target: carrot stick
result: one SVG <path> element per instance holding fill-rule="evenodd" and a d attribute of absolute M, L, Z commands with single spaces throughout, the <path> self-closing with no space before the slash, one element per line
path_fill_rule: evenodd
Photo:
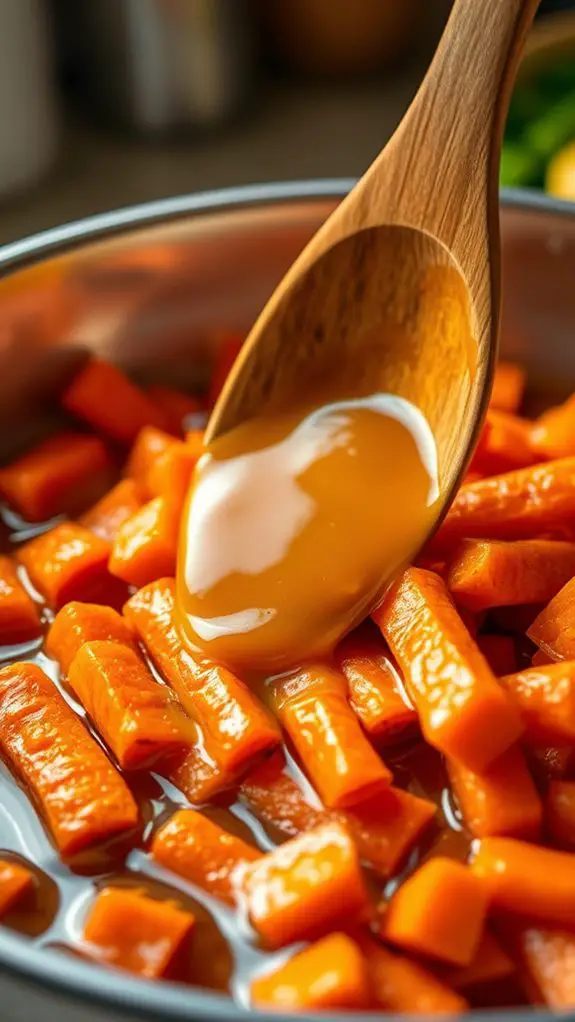
<path fill-rule="evenodd" d="M 190 716 L 196 719 L 211 740 L 210 751 L 225 774 L 234 776 L 259 754 L 278 745 L 281 737 L 276 723 L 247 685 L 226 669 L 194 654 L 182 645 L 175 619 L 175 584 L 173 579 L 162 579 L 137 592 L 124 607 L 124 614 L 129 624 L 145 645 L 152 660 L 171 687 Z"/>
<path fill-rule="evenodd" d="M 487 415 L 487 430 L 481 449 L 476 452 L 471 467 L 481 475 L 496 475 L 532 465 L 539 460 L 531 445 L 531 432 L 532 424 L 527 420 L 507 412 L 490 409 Z"/>
<path fill-rule="evenodd" d="M 236 880 L 239 895 L 252 925 L 269 948 L 278 948 L 299 940 L 312 939 L 341 924 L 351 925 L 369 910 L 369 901 L 355 845 L 346 829 L 338 822 L 326 822 L 291 840 L 237 871 Z"/>
<path fill-rule="evenodd" d="M 553 660 L 575 660 L 575 577 L 566 584 L 549 603 L 534 619 L 527 632 L 529 638 L 545 653 Z"/>
<path fill-rule="evenodd" d="M 265 826 L 271 827 L 284 838 L 292 838 L 324 821 L 327 817 L 325 811 L 316 809 L 307 801 L 303 792 L 293 779 L 284 770 L 284 763 L 281 755 L 274 755 L 256 766 L 243 781 L 239 789 L 239 797 Z"/>
<path fill-rule="evenodd" d="M 84 366 L 61 396 L 61 405 L 69 412 L 95 429 L 122 444 L 131 444 L 141 429 L 147 425 L 163 426 L 164 420 L 160 410 L 141 389 L 137 386 L 117 367 L 103 360 L 93 359 Z"/>
<path fill-rule="evenodd" d="M 543 458 L 562 458 L 575 454 L 575 442 L 574 438 L 575 422 L 575 396 L 571 396 L 567 401 L 546 411 L 533 423 L 530 438 L 533 449 Z"/>
<path fill-rule="evenodd" d="M 572 965 L 575 958 L 575 935 L 572 930 L 563 930 L 517 923 L 513 926 L 505 925 L 505 934 L 509 944 L 509 948 L 516 958 L 528 992 L 536 1003 L 543 1003 L 557 1011 L 575 1007 L 575 970 Z"/>
<path fill-rule="evenodd" d="M 104 444 L 99 438 L 82 434 L 60 433 L 50 437 L 9 465 L 0 469 L 0 495 L 20 514 L 29 522 L 41 522 L 60 514 L 74 515 L 86 508 L 103 493 L 112 482 L 114 473 L 113 464 Z"/>
<path fill-rule="evenodd" d="M 515 703 L 523 718 L 529 743 L 540 742 L 575 742 L 575 661 L 567 661 L 540 667 L 530 667 L 523 671 L 502 677 L 499 682 Z"/>
<path fill-rule="evenodd" d="M 367 740 L 347 700 L 346 681 L 342 674 L 323 664 L 310 664 L 306 668 L 277 680 L 270 688 L 272 707 L 282 726 L 286 731 L 308 776 L 325 804 L 334 808 L 346 808 L 389 789 L 392 775 Z"/>
<path fill-rule="evenodd" d="M 148 487 L 148 477 L 155 460 L 167 451 L 177 442 L 173 436 L 166 432 L 153 426 L 144 426 L 139 432 L 131 449 L 125 470 L 125 474 L 136 483 L 142 497 L 146 500 L 153 496 Z"/>
<path fill-rule="evenodd" d="M 84 928 L 83 937 L 88 946 L 88 952 L 102 962 L 150 979 L 159 978 L 165 974 L 172 960 L 184 941 L 190 937 L 196 921 L 192 913 L 184 911 L 171 902 L 153 900 L 140 891 L 108 887 L 100 892 L 91 909 Z"/>
<path fill-rule="evenodd" d="M 549 602 L 575 574 L 575 544 L 550 540 L 527 540 L 511 542 L 484 540 L 466 540 L 458 548 L 452 561 L 448 577 L 448 586 L 456 601 L 471 610 L 478 611 L 493 607 Z"/>
<path fill-rule="evenodd" d="M 472 863 L 472 871 L 484 884 L 494 909 L 566 926 L 572 925 L 575 912 L 575 857 L 568 853 L 537 846 L 509 838 L 487 837 L 482 840 Z"/>
<path fill-rule="evenodd" d="M 217 740 L 201 728 L 197 721 L 191 719 L 186 722 L 190 735 L 188 750 L 183 758 L 175 759 L 173 763 L 165 763 L 155 769 L 166 777 L 193 805 L 200 806 L 211 801 L 218 795 L 237 784 L 237 778 L 234 773 L 225 770 L 219 761 L 219 749 Z"/>
<path fill-rule="evenodd" d="M 134 648 L 112 641 L 93 641 L 83 644 L 70 665 L 68 676 L 70 686 L 84 707 L 122 769 L 131 770 L 149 767 L 160 759 L 186 747 L 189 736 L 184 715 L 177 707 L 169 689 L 156 681 Z"/>
<path fill-rule="evenodd" d="M 34 602 L 21 584 L 12 561 L 9 557 L 0 556 L 0 645 L 24 643 L 38 637 L 41 632 L 41 625 L 38 610 Z"/>
<path fill-rule="evenodd" d="M 133 829 L 138 821 L 138 809 L 126 785 L 105 754 L 41 669 L 31 663 L 16 663 L 0 669 L 0 748 L 12 769 L 30 790 L 46 819 L 60 853 L 67 856 L 121 832 Z"/>
<path fill-rule="evenodd" d="M 158 497 L 145 504 L 119 528 L 112 546 L 109 564 L 111 574 L 130 584 L 141 587 L 162 577 L 174 574 L 176 567 L 181 507 L 180 502 L 163 497 Z"/>
<path fill-rule="evenodd" d="M 0 918 L 7 914 L 22 897 L 32 888 L 34 881 L 33 874 L 26 868 L 14 862 L 4 860 L 0 860 Z"/>
<path fill-rule="evenodd" d="M 391 590 L 383 604 L 373 615 L 399 664 L 410 695 L 418 711 L 423 733 L 427 740 L 447 756 L 475 771 L 484 770 L 517 739 L 521 731 L 521 723 L 515 708 L 497 683 L 484 658 L 459 617 L 442 579 L 427 570 L 411 568 L 407 570 Z"/>
<path fill-rule="evenodd" d="M 113 542 L 121 526 L 141 508 L 142 502 L 137 485 L 133 479 L 126 479 L 121 481 L 106 494 L 79 519 L 80 523 L 96 535 L 109 542 Z"/>
<path fill-rule="evenodd" d="M 494 408 L 509 412 L 516 412 L 521 404 L 526 381 L 526 373 L 523 367 L 516 363 L 501 360 L 495 370 L 493 385 L 490 404 Z"/>
<path fill-rule="evenodd" d="M 513 746 L 494 762 L 484 773 L 478 774 L 452 761 L 448 763 L 449 778 L 466 826 L 474 837 L 499 835 L 530 839 L 536 839 L 540 833 L 542 821 L 542 805 L 535 785 L 527 767 L 524 756 L 519 746 Z"/>
<path fill-rule="evenodd" d="M 490 930 L 486 929 L 483 934 L 477 951 L 471 963 L 467 966 L 449 970 L 445 977 L 450 986 L 458 990 L 463 990 L 480 986 L 509 978 L 516 972 L 514 963 Z"/>
<path fill-rule="evenodd" d="M 405 1013 L 409 1015 L 430 1015 L 434 1014 L 446 1016 L 458 1015 L 468 1011 L 469 1006 L 463 997 L 454 991 L 431 972 L 418 963 L 406 957 L 396 954 L 369 937 L 363 936 L 359 942 L 367 961 L 368 969 L 376 1000 L 379 1006 L 393 1013 Z"/>
<path fill-rule="evenodd" d="M 545 799 L 545 818 L 547 831 L 555 844 L 571 848 L 575 847 L 575 782 L 558 780 L 550 782 Z"/>
<path fill-rule="evenodd" d="M 175 388 L 163 385 L 157 384 L 146 387 L 149 398 L 162 410 L 168 430 L 177 436 L 181 435 L 185 427 L 185 419 L 202 411 L 202 405 L 197 398 Z"/>
<path fill-rule="evenodd" d="M 336 663 L 347 680 L 350 705 L 366 731 L 378 740 L 395 741 L 407 737 L 417 729 L 417 713 L 409 702 L 395 668 L 386 654 L 385 647 L 372 640 L 353 634 L 344 639 L 336 651 Z"/>
<path fill-rule="evenodd" d="M 235 901 L 235 891 L 232 881 L 234 871 L 242 864 L 254 862 L 261 857 L 261 852 L 238 837 L 225 831 L 214 822 L 193 809 L 183 809 L 176 812 L 171 818 L 154 836 L 151 847 L 152 857 L 163 867 L 175 873 L 221 900 L 231 903 Z"/>
<path fill-rule="evenodd" d="M 364 957 L 355 942 L 344 933 L 332 933 L 294 956 L 283 965 L 253 981 L 251 985 L 251 1001 L 256 1006 L 285 1011 L 343 1009 L 361 1009 L 369 1006 L 371 993 L 367 967 Z"/>
<path fill-rule="evenodd" d="M 112 608 L 100 605 L 72 601 L 64 606 L 56 616 L 48 632 L 46 640 L 46 653 L 59 663 L 63 675 L 67 675 L 72 661 L 84 643 L 101 640 L 119 643 L 129 646 L 134 644 L 133 634 L 120 614 Z"/>
<path fill-rule="evenodd" d="M 493 673 L 498 677 L 515 672 L 518 666 L 518 652 L 515 639 L 511 636 L 506 635 L 484 634 L 477 637 L 477 644 Z"/>
<path fill-rule="evenodd" d="M 406 880 L 393 896 L 381 923 L 382 936 L 391 943 L 412 953 L 419 954 L 453 965 L 468 966 L 477 952 L 481 938 L 488 906 L 488 896 L 484 884 L 467 867 L 447 858 L 438 857 L 428 861 Z"/>
<path fill-rule="evenodd" d="M 66 522 L 33 539 L 17 550 L 17 557 L 26 570 L 31 582 L 54 610 L 58 610 L 65 604 L 73 600 L 117 605 L 126 591 L 108 572 L 109 544 L 80 525 Z"/>

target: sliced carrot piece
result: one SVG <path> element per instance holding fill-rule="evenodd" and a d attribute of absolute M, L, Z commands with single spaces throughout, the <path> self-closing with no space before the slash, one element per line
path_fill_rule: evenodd
<path fill-rule="evenodd" d="M 177 389 L 164 385 L 148 385 L 147 393 L 154 403 L 162 410 L 168 429 L 176 435 L 180 435 L 185 427 L 185 420 L 190 416 L 196 414 L 202 410 L 201 402 L 197 398 Z"/>
<path fill-rule="evenodd" d="M 48 632 L 46 640 L 46 653 L 59 663 L 63 675 L 67 675 L 72 661 L 84 643 L 99 640 L 114 642 L 129 646 L 133 644 L 134 636 L 121 615 L 111 608 L 101 605 L 72 601 L 64 606 L 56 616 Z"/>
<path fill-rule="evenodd" d="M 543 813 L 541 801 L 522 752 L 519 746 L 513 746 L 494 762 L 485 772 L 478 774 L 452 761 L 448 765 L 449 777 L 463 818 L 468 829 L 474 837 L 499 835 L 530 839 L 536 839 L 540 833 Z"/>
<path fill-rule="evenodd" d="M 191 803 L 200 806 L 208 802 L 237 783 L 237 779 L 234 774 L 224 769 L 218 760 L 219 752 L 218 742 L 201 728 L 197 721 L 191 719 L 186 722 L 190 732 L 189 747 L 183 759 L 178 758 L 171 763 L 156 767 L 172 784 L 182 792 Z"/>
<path fill-rule="evenodd" d="M 504 635 L 484 634 L 477 637 L 477 644 L 493 673 L 498 677 L 515 672 L 518 666 L 518 654 L 516 642 L 512 636 Z"/>
<path fill-rule="evenodd" d="M 141 389 L 135 384 L 115 365 L 100 359 L 93 359 L 84 366 L 61 396 L 61 404 L 66 410 L 98 431 L 123 444 L 131 444 L 141 429 L 147 425 L 163 426 L 164 420 L 160 410 Z"/>
<path fill-rule="evenodd" d="M 157 497 L 147 503 L 120 527 L 113 543 L 109 563 L 110 573 L 126 582 L 141 587 L 162 577 L 174 574 L 176 568 L 180 514 L 180 505 L 164 497 Z"/>
<path fill-rule="evenodd" d="M 23 866 L 12 861 L 0 860 L 0 918 L 10 911 L 14 906 L 31 888 L 34 882 L 33 874 Z"/>
<path fill-rule="evenodd" d="M 258 860 L 262 855 L 257 849 L 236 836 L 226 831 L 201 813 L 191 809 L 183 809 L 176 812 L 166 824 L 157 832 L 152 841 L 151 854 L 159 864 L 222 900 L 233 904 L 235 897 L 235 891 L 232 881 L 233 874 L 240 865 Z"/>
<path fill-rule="evenodd" d="M 550 783 L 545 799 L 545 817 L 547 830 L 554 843 L 571 848 L 575 847 L 575 782 L 557 780 Z"/>
<path fill-rule="evenodd" d="M 567 401 L 546 411 L 533 423 L 530 438 L 533 449 L 542 457 L 549 458 L 562 458 L 575 454 L 575 441 L 574 437 L 575 425 L 575 395 L 572 395 Z"/>
<path fill-rule="evenodd" d="M 153 496 L 169 497 L 174 503 L 183 505 L 197 461 L 202 453 L 202 449 L 195 450 L 193 446 L 187 442 L 175 441 L 170 448 L 156 458 L 147 475 L 147 484 L 149 492 Z"/>
<path fill-rule="evenodd" d="M 404 1013 L 409 1015 L 432 1014 L 447 1016 L 458 1015 L 468 1011 L 469 1007 L 464 998 L 419 963 L 391 951 L 367 936 L 361 936 L 360 945 L 366 958 L 369 973 L 378 1005 L 388 1011 Z"/>
<path fill-rule="evenodd" d="M 575 661 L 568 661 L 540 667 L 530 667 L 523 671 L 502 677 L 499 682 L 516 704 L 522 715 L 530 744 L 534 742 L 575 741 Z"/>
<path fill-rule="evenodd" d="M 72 600 L 118 605 L 127 590 L 108 572 L 110 545 L 81 525 L 66 522 L 35 538 L 18 549 L 17 555 L 35 588 L 43 595 L 49 605 L 56 610 Z"/>
<path fill-rule="evenodd" d="M 142 502 L 137 485 L 133 479 L 126 479 L 121 481 L 114 487 L 96 504 L 80 518 L 80 523 L 92 532 L 108 542 L 113 542 L 121 526 L 141 508 Z"/>
<path fill-rule="evenodd" d="M 496 475 L 532 465 L 539 460 L 531 445 L 531 422 L 509 413 L 490 409 L 487 416 L 488 430 L 482 447 L 474 456 L 472 467 L 482 475 Z"/>
<path fill-rule="evenodd" d="M 529 638 L 545 653 L 553 660 L 575 660 L 575 578 L 572 578 L 557 594 L 532 622 L 527 632 Z"/>
<path fill-rule="evenodd" d="M 153 426 L 144 426 L 139 432 L 131 449 L 130 454 L 125 470 L 125 474 L 136 483 L 143 498 L 148 499 L 153 496 L 148 487 L 148 479 L 149 473 L 155 461 L 172 447 L 177 442 L 173 436 L 166 432 Z"/>
<path fill-rule="evenodd" d="M 342 674 L 323 664 L 310 664 L 306 668 L 277 680 L 270 688 L 270 695 L 274 711 L 290 739 L 305 770 L 324 803 L 332 808 L 347 808 L 389 788 L 393 776 L 369 743 L 347 700 L 347 684 Z"/>
<path fill-rule="evenodd" d="M 500 409 L 507 412 L 516 412 L 521 403 L 526 382 L 526 373 L 523 367 L 517 363 L 502 360 L 496 366 L 490 403 L 493 408 Z"/>
<path fill-rule="evenodd" d="M 19 579 L 12 560 L 5 556 L 0 556 L 0 645 L 23 643 L 38 637 L 41 632 L 41 625 L 38 610 L 34 602 L 24 588 Z"/>
<path fill-rule="evenodd" d="M 575 911 L 575 857 L 569 853 L 546 848 L 508 838 L 488 837 L 482 840 L 472 863 L 472 871 L 484 884 L 494 909 L 566 926 L 572 925 Z"/>
<path fill-rule="evenodd" d="M 294 956 L 286 963 L 273 971 L 254 980 L 251 985 L 251 1000 L 255 1006 L 284 1010 L 362 1009 L 369 1006 L 371 990 L 366 962 L 356 943 L 347 934 L 335 932 L 325 937 Z"/>
<path fill-rule="evenodd" d="M 409 877 L 393 896 L 383 917 L 381 931 L 385 939 L 405 950 L 454 965 L 465 966 L 470 964 L 477 952 L 481 938 L 488 906 L 487 890 L 481 881 L 465 866 L 450 859 L 438 857 L 428 861 Z"/>
<path fill-rule="evenodd" d="M 11 767 L 31 792 L 45 817 L 61 854 L 67 856 L 137 825 L 138 809 L 126 785 L 106 755 L 40 668 L 31 663 L 16 663 L 0 669 L 0 749 Z"/>
<path fill-rule="evenodd" d="M 299 786 L 285 771 L 282 757 L 275 754 L 255 767 L 243 781 L 239 789 L 240 799 L 247 804 L 256 817 L 266 825 L 272 827 L 283 837 L 292 838 L 326 820 L 326 812 L 315 808 L 307 801 L 303 792 Z"/>
<path fill-rule="evenodd" d="M 543 1003 L 558 1011 L 575 1007 L 575 971 L 573 964 L 575 957 L 575 933 L 571 930 L 562 930 L 517 923 L 513 928 L 505 926 L 506 937 L 510 939 L 510 948 L 518 959 L 519 968 L 525 979 L 527 988 L 537 1003 Z"/>
<path fill-rule="evenodd" d="M 145 645 L 152 660 L 171 687 L 188 714 L 197 720 L 201 727 L 211 739 L 209 752 L 226 775 L 234 776 L 256 756 L 280 744 L 281 735 L 274 720 L 247 685 L 225 668 L 194 654 L 182 645 L 175 617 L 175 584 L 173 579 L 164 578 L 142 589 L 131 598 L 124 607 L 124 614 L 129 624 Z"/>
<path fill-rule="evenodd" d="M 338 822 L 327 822 L 291 840 L 237 871 L 236 880 L 239 892 L 251 923 L 268 947 L 278 948 L 299 940 L 311 939 L 340 924 L 351 925 L 369 909 L 369 900 L 355 845 L 346 829 Z"/>
<path fill-rule="evenodd" d="M 41 522 L 59 514 L 74 515 L 83 510 L 99 497 L 113 481 L 114 467 L 106 447 L 99 438 L 83 434 L 60 433 L 50 437 L 9 465 L 0 469 L 0 495 L 28 522 Z"/>
<path fill-rule="evenodd" d="M 122 769 L 128 770 L 149 767 L 159 759 L 186 747 L 187 738 L 184 714 L 177 707 L 169 689 L 157 681 L 133 648 L 113 641 L 91 641 L 84 644 L 73 659 L 68 672 L 69 684 L 115 757 Z"/>
<path fill-rule="evenodd" d="M 149 979 L 160 978 L 165 974 L 177 951 L 191 934 L 196 921 L 192 913 L 184 911 L 171 902 L 161 902 L 148 897 L 140 891 L 109 887 L 100 892 L 91 909 L 85 924 L 83 935 L 90 954 L 107 964 L 121 968 Z"/>
<path fill-rule="evenodd" d="M 424 737 L 446 755 L 474 770 L 483 770 L 509 747 L 521 734 L 521 723 L 517 711 L 498 684 L 487 663 L 459 617 L 442 579 L 427 570 L 411 568 L 407 570 L 391 590 L 383 604 L 373 615 L 400 666 L 410 694 L 418 711 Z"/>
<path fill-rule="evenodd" d="M 346 678 L 348 685 L 348 696 L 351 706 L 366 731 L 379 740 L 393 741 L 407 737 L 417 729 L 418 723 L 417 713 L 409 702 L 396 669 L 386 654 L 385 647 L 370 639 L 352 634 L 344 639 L 336 651 L 336 663 Z"/>
<path fill-rule="evenodd" d="M 451 564 L 448 579 L 448 586 L 456 601 L 475 612 L 493 607 L 549 602 L 575 574 L 575 544 L 549 540 L 527 540 L 511 542 L 484 540 L 465 540 L 457 550 Z"/>
<path fill-rule="evenodd" d="M 451 986 L 458 990 L 463 990 L 508 978 L 515 973 L 515 965 L 513 961 L 501 946 L 499 942 L 490 930 L 486 929 L 483 934 L 477 951 L 470 965 L 450 970 L 445 977 Z"/>

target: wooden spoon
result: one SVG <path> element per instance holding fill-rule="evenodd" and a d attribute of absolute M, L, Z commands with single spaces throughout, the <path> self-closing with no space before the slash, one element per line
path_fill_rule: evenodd
<path fill-rule="evenodd" d="M 207 442 L 263 412 L 297 409 L 303 394 L 326 391 L 342 399 L 380 391 L 400 395 L 422 409 L 436 437 L 443 511 L 465 468 L 488 400 L 498 333 L 500 294 L 500 261 L 498 179 L 501 138 L 511 90 L 523 46 L 539 0 L 457 0 L 433 62 L 415 100 L 389 144 L 296 260 L 254 326 L 208 423 Z"/>

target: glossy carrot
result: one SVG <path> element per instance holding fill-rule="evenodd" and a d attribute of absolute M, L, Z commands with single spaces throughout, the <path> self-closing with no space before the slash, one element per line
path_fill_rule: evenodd
<path fill-rule="evenodd" d="M 518 666 L 518 653 L 516 641 L 511 635 L 484 634 L 477 636 L 477 644 L 493 673 L 498 677 L 515 672 Z"/>
<path fill-rule="evenodd" d="M 176 757 L 173 763 L 165 763 L 158 765 L 156 769 L 172 783 L 193 805 L 200 806 L 211 801 L 218 795 L 238 784 L 236 774 L 225 769 L 219 760 L 219 745 L 212 735 L 204 731 L 196 720 L 188 719 L 186 731 L 189 735 L 189 747 L 183 758 Z"/>
<path fill-rule="evenodd" d="M 113 542 L 121 526 L 141 508 L 142 502 L 137 484 L 131 479 L 123 479 L 115 486 L 96 504 L 79 519 L 80 523 L 96 535 L 109 542 Z"/>
<path fill-rule="evenodd" d="M 46 640 L 46 653 L 59 663 L 63 675 L 67 675 L 72 661 L 84 643 L 102 640 L 135 646 L 133 634 L 120 614 L 111 608 L 101 605 L 72 601 L 64 606 L 56 616 L 48 632 Z"/>
<path fill-rule="evenodd" d="M 529 638 L 545 653 L 553 660 L 575 660 L 575 577 L 566 584 L 540 613 L 535 617 L 527 632 Z"/>
<path fill-rule="evenodd" d="M 323 664 L 310 664 L 292 675 L 279 678 L 270 688 L 270 697 L 274 711 L 293 744 L 300 761 L 325 805 L 334 808 L 347 808 L 389 789 L 392 777 L 391 773 L 369 743 L 347 700 L 347 684 L 342 674 Z"/>
<path fill-rule="evenodd" d="M 335 932 L 327 936 L 295 955 L 283 965 L 271 972 L 257 978 L 252 982 L 250 990 L 252 1003 L 257 1007 L 283 1011 L 343 1009 L 361 1009 L 369 1007 L 371 996 L 370 983 L 366 961 L 356 943 L 347 934 Z"/>
<path fill-rule="evenodd" d="M 9 912 L 26 893 L 32 888 L 34 881 L 33 874 L 27 869 L 16 862 L 0 860 L 0 919 Z"/>
<path fill-rule="evenodd" d="M 116 642 L 99 640 L 84 643 L 74 658 L 68 672 L 69 684 L 123 770 L 141 769 L 187 747 L 189 735 L 184 714 L 177 706 L 168 688 L 157 681 L 134 648 Z"/>
<path fill-rule="evenodd" d="M 411 953 L 418 954 L 449 964 L 463 966 L 469 965 L 477 952 L 483 931 L 488 905 L 488 895 L 484 883 L 465 866 L 450 859 L 438 857 L 428 861 L 403 883 L 391 899 L 381 925 L 382 936 L 391 943 Z"/>
<path fill-rule="evenodd" d="M 239 797 L 265 826 L 273 828 L 282 838 L 292 838 L 324 821 L 327 817 L 324 810 L 315 808 L 308 802 L 300 786 L 285 772 L 282 755 L 274 754 L 255 767 L 242 782 L 239 789 Z"/>
<path fill-rule="evenodd" d="M 451 969 L 445 977 L 450 986 L 458 990 L 463 990 L 480 986 L 509 978 L 515 973 L 515 966 L 513 961 L 490 930 L 486 929 L 483 934 L 477 951 L 472 961 L 468 966 Z"/>
<path fill-rule="evenodd" d="M 417 713 L 409 701 L 395 667 L 387 655 L 383 645 L 362 636 L 351 634 L 341 642 L 336 651 L 336 663 L 347 680 L 349 702 L 365 730 L 377 740 L 394 741 L 408 737 L 417 729 L 418 723 Z"/>
<path fill-rule="evenodd" d="M 360 940 L 360 946 L 366 958 L 368 970 L 377 1004 L 386 1011 L 405 1013 L 409 1015 L 433 1015 L 450 1016 L 462 1014 L 468 1010 L 469 1006 L 463 997 L 420 964 L 406 957 L 393 952 L 368 936 L 362 936 Z"/>
<path fill-rule="evenodd" d="M 339 925 L 352 925 L 369 910 L 369 900 L 355 845 L 346 829 L 338 822 L 326 822 L 287 842 L 261 858 L 237 871 L 236 878 L 239 895 L 252 925 L 269 948 L 278 948 L 299 940 L 312 939 Z"/>
<path fill-rule="evenodd" d="M 38 610 L 34 602 L 24 588 L 19 579 L 13 561 L 8 557 L 0 555 L 0 645 L 24 643 L 38 637 L 41 632 L 41 624 Z"/>
<path fill-rule="evenodd" d="M 498 606 L 545 603 L 552 599 L 575 574 L 575 544 L 550 540 L 525 540 L 510 542 L 491 540 L 465 540 L 458 548 L 451 563 L 448 578 L 448 586 L 456 601 L 471 610 L 478 611 Z"/>
<path fill-rule="evenodd" d="M 529 771 L 523 754 L 519 746 L 513 746 L 499 757 L 485 772 L 478 774 L 452 761 L 448 763 L 449 778 L 464 821 L 471 834 L 475 837 L 499 835 L 535 840 L 540 834 L 543 812 L 541 800 Z"/>
<path fill-rule="evenodd" d="M 558 781 L 550 782 L 545 798 L 545 819 L 547 831 L 553 842 L 559 846 L 571 848 L 575 848 L 575 781 Z"/>
<path fill-rule="evenodd" d="M 517 363 L 502 360 L 498 364 L 495 371 L 490 404 L 494 408 L 509 412 L 516 412 L 521 404 L 526 382 L 526 373 L 523 367 Z"/>
<path fill-rule="evenodd" d="M 9 465 L 0 469 L 0 494 L 10 506 L 30 522 L 41 522 L 59 514 L 75 515 L 86 508 L 111 485 L 114 475 L 113 463 L 105 446 L 99 438 L 83 434 L 59 433 L 50 437 Z"/>
<path fill-rule="evenodd" d="M 537 1004 L 544 1004 L 557 1011 L 575 1008 L 575 971 L 573 964 L 575 957 L 575 934 L 572 929 L 565 930 L 518 923 L 514 926 L 505 926 L 505 934 L 509 942 L 510 948 L 517 958 L 520 974 L 522 974 L 529 993 Z"/>
<path fill-rule="evenodd" d="M 138 821 L 138 809 L 125 783 L 105 754 L 41 669 L 31 663 L 16 663 L 0 669 L 0 748 L 6 760 L 33 796 L 45 818 L 61 854 L 67 856 L 121 832 L 133 829 Z"/>
<path fill-rule="evenodd" d="M 567 926 L 572 925 L 575 912 L 575 857 L 567 852 L 557 851 L 508 838 L 489 837 L 482 840 L 472 862 L 472 871 L 485 885 L 493 909 Z"/>
<path fill-rule="evenodd" d="M 481 475 L 496 475 L 532 465 L 540 459 L 534 451 L 531 441 L 531 423 L 527 420 L 506 412 L 490 409 L 487 416 L 488 429 L 481 449 L 476 452 L 471 466 Z"/>
<path fill-rule="evenodd" d="M 184 430 L 187 418 L 202 411 L 201 402 L 195 397 L 173 387 L 158 384 L 148 386 L 147 393 L 154 403 L 162 410 L 168 430 L 176 435 L 180 435 Z"/>
<path fill-rule="evenodd" d="M 79 524 L 66 522 L 35 538 L 18 549 L 17 557 L 26 570 L 31 582 L 55 611 L 72 600 L 118 605 L 126 591 L 108 572 L 109 544 Z"/>
<path fill-rule="evenodd" d="M 176 812 L 171 818 L 154 836 L 151 847 L 152 857 L 162 866 L 201 888 L 219 899 L 231 903 L 235 901 L 235 890 L 232 880 L 234 873 L 240 865 L 254 862 L 260 858 L 262 853 L 235 835 L 229 833 L 201 813 L 191 809 L 183 809 Z"/>
<path fill-rule="evenodd" d="M 84 366 L 61 396 L 61 404 L 67 411 L 105 435 L 122 444 L 131 444 L 141 429 L 147 425 L 163 426 L 164 420 L 160 410 L 141 389 L 135 384 L 115 365 L 100 359 L 92 359 Z"/>
<path fill-rule="evenodd" d="M 180 505 L 164 497 L 157 497 L 147 503 L 120 527 L 113 543 L 109 563 L 110 573 L 127 583 L 141 587 L 167 575 L 174 575 L 176 566 L 180 517 Z"/>
<path fill-rule="evenodd" d="M 202 447 L 198 451 L 188 442 L 175 441 L 165 452 L 157 457 L 149 470 L 147 477 L 147 484 L 149 492 L 153 496 L 169 498 L 172 502 L 183 508 L 184 502 L 196 464 L 202 452 Z"/>
<path fill-rule="evenodd" d="M 87 952 L 106 964 L 121 968 L 149 979 L 161 978 L 165 974 L 176 953 L 191 934 L 195 924 L 193 913 L 181 910 L 175 903 L 157 901 L 136 890 L 109 887 L 101 891 L 92 906 L 84 927 L 83 938 L 87 945 Z"/>
<path fill-rule="evenodd" d="M 138 434 L 131 449 L 125 470 L 125 474 L 137 484 L 142 498 L 146 500 L 153 496 L 148 487 L 148 475 L 156 459 L 160 457 L 176 443 L 174 436 L 154 426 L 144 426 Z"/>
<path fill-rule="evenodd" d="M 502 677 L 500 683 L 520 711 L 525 725 L 529 742 L 575 742 L 575 661 L 567 661 L 539 667 L 530 667 L 523 671 Z"/>
<path fill-rule="evenodd" d="M 407 570 L 391 590 L 382 605 L 373 615 L 400 666 L 410 695 L 418 711 L 423 732 L 428 742 L 449 757 L 473 770 L 484 770 L 516 740 L 522 731 L 518 713 L 497 682 L 486 661 L 458 615 L 442 579 L 427 570 L 411 568 Z"/>
<path fill-rule="evenodd" d="M 530 436 L 532 446 L 541 458 L 563 458 L 575 454 L 575 396 L 572 395 L 567 401 L 544 412 L 533 424 Z"/>
<path fill-rule="evenodd" d="M 228 670 L 194 654 L 182 646 L 177 627 L 175 613 L 175 584 L 173 579 L 162 579 L 137 592 L 124 607 L 125 618 L 144 644 L 153 662 L 173 689 L 184 708 L 200 725 L 210 739 L 210 755 L 215 756 L 218 765 L 227 776 L 235 776 L 240 769 L 245 769 L 256 756 L 280 744 L 281 736 L 276 723 L 248 686 Z"/>

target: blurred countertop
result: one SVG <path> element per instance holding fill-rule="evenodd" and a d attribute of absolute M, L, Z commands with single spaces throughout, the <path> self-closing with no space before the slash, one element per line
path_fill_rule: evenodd
<path fill-rule="evenodd" d="M 3 199 L 0 205 L 0 244 L 74 219 L 126 205 L 189 192 L 256 182 L 309 178 L 357 176 L 365 168 L 394 129 L 415 92 L 424 70 L 418 66 L 399 70 L 387 79 L 343 85 L 275 83 L 266 87 L 265 94 L 232 125 L 223 126 L 201 137 L 175 141 L 137 139 L 81 123 L 68 123 L 63 130 L 60 158 L 48 177 L 26 193 Z"/>

